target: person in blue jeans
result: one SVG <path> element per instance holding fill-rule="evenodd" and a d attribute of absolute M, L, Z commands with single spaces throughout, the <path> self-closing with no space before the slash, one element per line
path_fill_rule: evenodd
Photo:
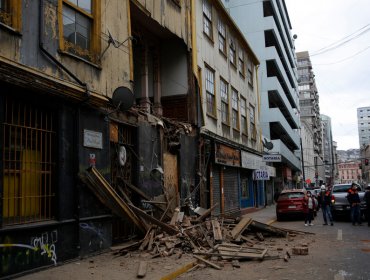
<path fill-rule="evenodd" d="M 322 210 L 324 222 L 323 226 L 324 225 L 328 225 L 328 222 L 327 217 L 329 220 L 332 227 L 334 225 L 331 210 L 331 198 L 330 191 L 326 189 L 325 185 L 322 185 L 320 189 L 321 191 L 318 197 L 318 201 L 320 206 Z"/>
<path fill-rule="evenodd" d="M 360 205 L 361 201 L 358 193 L 358 189 L 356 184 L 354 183 L 352 183 L 351 188 L 348 190 L 347 199 L 350 205 L 351 209 L 351 217 L 352 225 L 355 225 L 356 221 L 359 225 L 363 224 L 361 222 L 361 214 Z"/>

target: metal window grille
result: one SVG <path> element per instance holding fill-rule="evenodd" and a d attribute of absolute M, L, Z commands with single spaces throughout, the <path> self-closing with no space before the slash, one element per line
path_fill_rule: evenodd
<path fill-rule="evenodd" d="M 24 103 L 14 101 L 8 97 L 5 101 L 3 131 L 3 152 L 2 156 L 3 164 L 3 173 L 2 208 L 3 221 L 2 226 L 21 224 L 50 220 L 54 218 L 55 186 L 54 182 L 55 176 L 55 149 L 56 129 L 52 112 Z"/>

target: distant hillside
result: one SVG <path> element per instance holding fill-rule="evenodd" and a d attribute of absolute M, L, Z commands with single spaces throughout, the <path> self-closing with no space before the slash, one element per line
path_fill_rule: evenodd
<path fill-rule="evenodd" d="M 354 160 L 360 158 L 360 150 L 358 149 L 350 149 L 348 150 L 337 150 L 338 160 L 340 162 L 342 162 Z"/>

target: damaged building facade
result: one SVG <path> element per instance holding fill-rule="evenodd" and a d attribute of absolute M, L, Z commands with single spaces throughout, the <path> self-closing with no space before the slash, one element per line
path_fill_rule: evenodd
<path fill-rule="evenodd" d="M 262 180 L 266 174 L 273 176 L 274 169 L 262 163 L 262 147 L 259 124 L 259 103 L 257 79 L 258 60 L 242 35 L 225 11 L 220 1 L 171 0 L 163 1 L 127 0 L 122 1 L 72 0 L 0 0 L 0 122 L 1 126 L 0 157 L 0 276 L 9 276 L 99 252 L 141 234 L 129 218 L 115 215 L 83 182 L 80 175 L 93 166 L 118 193 L 127 186 L 134 186 L 149 197 L 172 205 L 171 209 L 190 202 L 192 206 L 214 207 L 213 215 L 225 214 L 264 204 L 266 187 Z M 131 201 L 149 213 L 153 208 L 128 191 Z"/>

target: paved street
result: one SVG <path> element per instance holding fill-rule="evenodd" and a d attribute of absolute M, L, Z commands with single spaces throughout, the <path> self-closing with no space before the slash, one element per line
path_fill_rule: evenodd
<path fill-rule="evenodd" d="M 267 223 L 273 222 L 274 226 L 309 232 L 315 234 L 298 235 L 287 238 L 275 238 L 271 240 L 266 239 L 265 245 L 271 247 L 291 248 L 292 244 L 309 244 L 309 255 L 305 256 L 292 255 L 288 262 L 281 259 L 272 260 L 241 262 L 241 268 L 234 268 L 226 262 L 222 270 L 216 270 L 212 268 L 206 268 L 195 270 L 184 274 L 175 279 L 200 279 L 204 280 L 227 279 L 239 280 L 243 279 L 262 280 L 266 279 L 293 280 L 302 280 L 306 279 L 325 280 L 331 279 L 338 280 L 360 279 L 365 280 L 370 279 L 369 259 L 370 255 L 370 228 L 365 225 L 361 226 L 353 226 L 347 221 L 335 222 L 334 226 L 322 226 L 322 215 L 320 211 L 314 221 L 314 226 L 305 227 L 303 221 L 294 221 L 274 222 L 275 213 L 273 205 L 261 210 L 248 214 L 256 220 Z M 114 257 L 109 253 L 84 260 L 80 260 L 22 277 L 20 279 L 94 279 L 136 279 L 137 261 L 138 256 L 134 254 L 129 257 Z M 148 265 L 148 275 L 143 279 L 160 279 L 183 266 L 193 260 L 190 255 L 185 255 L 181 259 L 167 258 L 158 258 Z"/>

